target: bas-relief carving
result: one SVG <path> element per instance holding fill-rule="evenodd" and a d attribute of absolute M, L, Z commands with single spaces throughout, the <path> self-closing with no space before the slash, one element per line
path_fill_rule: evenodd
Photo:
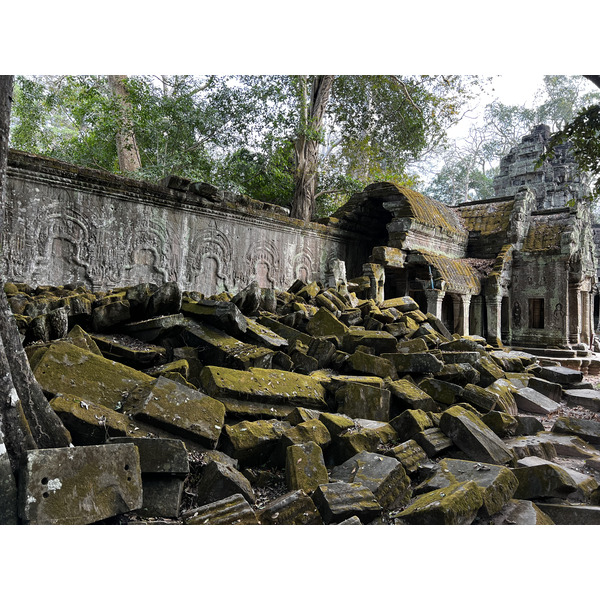
<path fill-rule="evenodd" d="M 295 255 L 293 261 L 293 277 L 306 283 L 314 279 L 313 268 L 313 258 L 312 253 L 309 248 L 305 248 L 303 251 Z"/>
<path fill-rule="evenodd" d="M 239 280 L 242 285 L 239 287 L 244 287 L 256 280 L 261 288 L 276 288 L 283 287 L 285 279 L 285 275 L 282 271 L 281 266 L 281 258 L 280 251 L 274 241 L 264 239 L 253 245 L 250 240 L 250 246 L 245 255 L 243 272 L 238 274 Z"/>
<path fill-rule="evenodd" d="M 229 290 L 232 286 L 233 273 L 231 260 L 232 254 L 232 247 L 229 238 L 219 228 L 215 220 L 211 220 L 207 228 L 198 232 L 192 236 L 189 246 L 185 268 L 185 279 L 191 290 L 199 291 L 208 295 Z"/>

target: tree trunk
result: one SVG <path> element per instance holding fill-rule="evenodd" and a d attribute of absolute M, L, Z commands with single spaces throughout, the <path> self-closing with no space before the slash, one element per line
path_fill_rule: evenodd
<path fill-rule="evenodd" d="M 296 169 L 294 177 L 294 194 L 291 212 L 292 217 L 308 222 L 312 219 L 315 211 L 315 194 L 317 177 L 320 136 L 324 114 L 328 103 L 334 78 L 332 75 L 314 76 L 311 88 L 310 101 L 307 101 L 307 78 L 303 78 L 303 103 L 299 134 L 295 144 L 295 153 Z"/>
<path fill-rule="evenodd" d="M 108 82 L 112 92 L 116 98 L 119 108 L 120 125 L 116 137 L 117 150 L 119 162 L 119 167 L 122 172 L 135 172 L 141 168 L 141 161 L 131 118 L 131 108 L 127 90 L 125 86 L 126 76 L 122 75 L 108 75 Z"/>
<path fill-rule="evenodd" d="M 51 408 L 33 374 L 22 345 L 16 322 L 9 305 L 4 290 L 5 281 L 3 272 L 0 276 L 0 436 L 6 449 L 13 472 L 17 469 L 20 459 L 26 450 L 38 447 L 44 448 L 66 446 L 71 442 L 70 435 L 56 414 Z M 0 76 L 0 218 L 3 212 L 8 152 L 8 142 L 13 76 Z M 4 453 L 0 444 L 0 459 Z M 4 225 L 0 219 L 0 229 Z"/>

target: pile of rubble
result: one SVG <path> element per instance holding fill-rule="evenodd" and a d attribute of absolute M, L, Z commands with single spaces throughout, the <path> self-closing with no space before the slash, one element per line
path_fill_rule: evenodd
<path fill-rule="evenodd" d="M 600 523 L 600 394 L 584 381 L 581 373 L 523 353 L 492 349 L 483 338 L 453 335 L 435 315 L 423 313 L 410 296 L 384 300 L 361 299 L 344 286 L 326 289 L 320 284 L 297 281 L 286 291 L 264 290 L 253 284 L 235 296 L 224 293 L 207 299 L 197 292 L 181 292 L 176 284 L 144 284 L 97 293 L 75 286 L 32 288 L 24 284 L 6 284 L 5 290 L 21 331 L 30 365 L 50 404 L 72 436 L 71 447 L 30 450 L 18 472 L 18 490 L 1 490 L 0 520 L 6 523 L 73 524 L 92 523 L 279 524 L 502 524 Z M 587 410 L 591 418 L 557 416 L 572 404 Z"/>

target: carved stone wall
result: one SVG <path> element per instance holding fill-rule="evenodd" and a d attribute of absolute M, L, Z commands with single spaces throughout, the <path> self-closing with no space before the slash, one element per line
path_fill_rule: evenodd
<path fill-rule="evenodd" d="M 283 214 L 281 208 L 247 199 L 242 204 L 224 199 L 210 199 L 191 192 L 136 181 L 18 152 L 10 152 L 2 240 L 2 270 L 10 281 L 24 281 L 34 285 L 55 285 L 80 282 L 94 290 L 108 289 L 147 281 L 158 283 L 177 280 L 183 289 L 199 291 L 208 295 L 224 291 L 236 292 L 256 279 L 262 287 L 284 289 L 296 279 L 327 281 L 333 259 L 344 258 L 350 276 L 360 275 L 371 250 L 367 240 L 340 228 L 314 223 L 306 225 Z"/>

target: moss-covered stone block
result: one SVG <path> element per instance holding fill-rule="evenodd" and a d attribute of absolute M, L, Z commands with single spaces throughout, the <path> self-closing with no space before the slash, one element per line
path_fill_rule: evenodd
<path fill-rule="evenodd" d="M 513 460 L 513 454 L 496 434 L 474 413 L 459 406 L 454 406 L 444 411 L 440 420 L 440 428 L 453 442 L 459 448 L 472 460 L 497 464 L 505 464 Z"/>
<path fill-rule="evenodd" d="M 323 521 L 311 497 L 302 490 L 294 490 L 275 499 L 258 512 L 258 518 L 261 525 L 322 525 Z"/>
<path fill-rule="evenodd" d="M 394 516 L 407 524 L 426 525 L 467 525 L 472 523 L 483 504 L 480 488 L 472 481 L 455 483 L 419 496 L 404 510 Z"/>
<path fill-rule="evenodd" d="M 390 425 L 396 430 L 399 441 L 404 442 L 413 438 L 416 434 L 429 428 L 433 427 L 433 424 L 425 411 L 419 409 L 415 410 L 408 409 L 404 411 L 399 415 L 390 421 Z"/>
<path fill-rule="evenodd" d="M 551 430 L 552 432 L 578 436 L 585 441 L 595 445 L 600 445 L 600 422 L 596 421 L 569 417 L 559 417 L 554 423 Z"/>
<path fill-rule="evenodd" d="M 384 353 L 391 353 L 396 352 L 397 344 L 396 338 L 391 334 L 385 331 L 380 331 L 361 329 L 351 329 L 343 336 L 342 343 L 342 350 L 351 354 L 356 351 L 357 347 L 362 345 L 372 349 L 376 355 L 380 355 Z"/>
<path fill-rule="evenodd" d="M 222 302 L 211 300 L 200 300 L 196 301 L 188 300 L 183 300 L 181 306 L 181 311 L 184 315 L 189 316 L 199 321 L 226 332 L 235 337 L 243 336 L 247 330 L 247 320 L 238 307 L 232 302 Z"/>
<path fill-rule="evenodd" d="M 482 416 L 481 419 L 493 432 L 501 438 L 509 437 L 515 435 L 519 423 L 516 418 L 511 416 L 506 413 L 497 411 L 490 411 Z"/>
<path fill-rule="evenodd" d="M 486 387 L 492 384 L 497 380 L 504 378 L 504 372 L 488 355 L 481 355 L 480 359 L 476 365 L 474 365 L 481 375 L 480 384 L 482 387 Z"/>
<path fill-rule="evenodd" d="M 362 452 L 331 470 L 330 479 L 352 483 L 360 483 L 372 491 L 379 504 L 385 509 L 390 509 L 405 505 L 409 501 L 411 494 L 410 481 L 402 464 L 395 458 L 375 453 Z"/>
<path fill-rule="evenodd" d="M 289 445 L 286 450 L 285 465 L 286 483 L 290 491 L 299 489 L 309 494 L 313 492 L 319 485 L 328 483 L 329 479 L 321 447 L 313 441 L 303 443 Z"/>
<path fill-rule="evenodd" d="M 212 397 L 253 401 L 294 406 L 302 406 L 319 410 L 327 410 L 327 404 L 325 398 L 325 390 L 319 382 L 309 376 L 271 369 L 252 368 L 247 371 L 243 371 L 213 366 L 206 366 L 201 373 L 201 383 L 204 390 Z"/>
<path fill-rule="evenodd" d="M 442 405 L 451 405 L 461 401 L 463 393 L 463 388 L 460 386 L 443 380 L 431 378 L 427 378 L 422 380 L 419 384 L 420 389 L 430 396 L 434 401 Z"/>
<path fill-rule="evenodd" d="M 119 300 L 95 307 L 92 312 L 92 327 L 94 331 L 98 332 L 110 329 L 121 323 L 125 322 L 131 319 L 129 301 L 125 300 Z"/>
<path fill-rule="evenodd" d="M 339 464 L 359 453 L 363 451 L 375 452 L 380 444 L 381 439 L 377 432 L 371 429 L 359 427 L 355 426 L 342 432 L 332 439 L 332 443 L 330 448 L 330 452 L 335 463 Z"/>
<path fill-rule="evenodd" d="M 514 496 L 515 498 L 520 499 L 555 498 L 566 498 L 571 494 L 577 491 L 577 484 L 569 474 L 559 466 L 548 463 L 532 466 L 520 467 L 513 469 L 513 473 L 517 477 L 519 484 Z"/>
<path fill-rule="evenodd" d="M 331 443 L 331 435 L 325 425 L 317 418 L 315 418 L 292 427 L 284 432 L 282 436 L 282 444 L 285 450 L 289 445 L 308 443 L 310 441 L 315 443 L 322 448 L 326 448 Z"/>
<path fill-rule="evenodd" d="M 108 359 L 116 361 L 136 369 L 142 370 L 147 369 L 155 365 L 166 362 L 166 349 L 163 347 L 142 342 L 130 336 L 98 333 L 91 337 L 101 351 L 103 356 Z"/>
<path fill-rule="evenodd" d="M 397 371 L 393 364 L 389 360 L 359 351 L 355 351 L 348 359 L 348 363 L 353 371 L 358 373 L 377 376 L 383 378 L 388 377 L 393 380 L 398 379 Z"/>
<path fill-rule="evenodd" d="M 432 459 L 436 458 L 447 450 L 454 448 L 454 445 L 451 439 L 438 427 L 431 427 L 415 434 L 414 436 L 414 440 L 425 452 L 428 457 Z"/>
<path fill-rule="evenodd" d="M 393 352 L 395 353 L 383 353 L 381 357 L 390 361 L 397 370 L 399 374 L 419 374 L 436 373 L 442 370 L 444 365 L 441 361 L 431 354 L 427 352 L 403 353 Z"/>
<path fill-rule="evenodd" d="M 490 518 L 487 522 L 494 525 L 555 525 L 554 521 L 533 502 L 526 500 L 521 500 L 511 499 L 501 510 Z"/>
<path fill-rule="evenodd" d="M 200 481 L 195 490 L 196 496 L 195 500 L 200 505 L 209 504 L 226 498 L 236 494 L 241 494 L 250 504 L 254 504 L 256 498 L 251 485 L 247 478 L 240 472 L 232 466 L 216 461 L 211 461 L 202 471 L 202 476 Z"/>
<path fill-rule="evenodd" d="M 186 525 L 255 525 L 259 524 L 256 514 L 242 494 L 235 494 L 227 498 L 189 510 L 182 517 Z"/>
<path fill-rule="evenodd" d="M 225 425 L 225 432 L 228 440 L 227 449 L 227 454 L 240 461 L 240 464 L 249 465 L 258 465 L 268 460 L 276 449 L 284 432 L 292 426 L 288 422 L 273 419 L 268 420 L 243 421 L 234 425 Z"/>
<path fill-rule="evenodd" d="M 310 320 L 307 325 L 307 333 L 312 336 L 318 337 L 329 336 L 335 336 L 341 338 L 348 332 L 348 327 L 337 318 L 331 311 L 322 306 Z M 336 310 L 334 305 L 333 310 Z"/>
<path fill-rule="evenodd" d="M 432 397 L 412 382 L 406 379 L 400 379 L 396 381 L 386 381 L 385 386 L 391 392 L 390 407 L 390 416 L 394 417 L 404 410 L 409 409 L 428 411 L 436 411 L 438 406 Z"/>
<path fill-rule="evenodd" d="M 332 437 L 337 436 L 344 431 L 354 426 L 354 421 L 349 417 L 345 415 L 332 413 L 321 413 L 319 416 L 319 420 L 326 426 L 329 432 Z"/>
<path fill-rule="evenodd" d="M 498 394 L 489 389 L 483 388 L 475 384 L 468 383 L 470 384 L 465 385 L 461 396 L 461 400 L 470 404 L 480 411 L 485 412 L 493 411 L 500 400 Z"/>
<path fill-rule="evenodd" d="M 141 386 L 132 392 L 127 401 L 127 408 L 135 418 L 197 442 L 209 448 L 215 448 L 223 428 L 226 410 L 224 405 L 219 401 L 189 387 L 161 376 L 151 383 Z"/>
<path fill-rule="evenodd" d="M 93 402 L 114 410 L 120 406 L 123 400 L 132 390 L 138 386 L 153 382 L 154 378 L 130 367 L 112 361 L 66 342 L 61 341 L 52 344 L 36 366 L 34 376 L 47 394 L 55 395 L 76 396 L 87 402 Z"/>
<path fill-rule="evenodd" d="M 505 379 L 500 379 L 485 388 L 485 389 L 494 393 L 497 394 L 498 398 L 495 406 L 495 410 L 501 410 L 512 416 L 517 416 L 518 412 L 518 408 L 514 397 L 514 393 L 517 388 L 512 383 Z"/>
<path fill-rule="evenodd" d="M 356 516 L 363 522 L 369 522 L 379 515 L 382 510 L 373 493 L 363 485 L 356 483 L 338 482 L 320 485 L 311 496 L 326 524 L 333 523 L 338 523 L 352 516 Z"/>
<path fill-rule="evenodd" d="M 359 418 L 382 421 L 388 421 L 390 412 L 390 393 L 388 390 L 359 383 L 351 382 L 344 385 L 338 389 L 335 395 L 338 411 L 353 418 Z"/>
<path fill-rule="evenodd" d="M 132 444 L 116 444 L 32 450 L 26 452 L 20 469 L 19 492 L 19 514 L 23 522 L 30 524 L 57 524 L 76 525 L 92 523 L 123 513 L 141 508 L 143 504 L 141 474 L 138 449 Z"/>
<path fill-rule="evenodd" d="M 407 473 L 411 475 L 417 472 L 420 466 L 428 462 L 428 457 L 422 447 L 415 441 L 411 439 L 390 449 L 386 454 L 395 458 L 401 463 Z"/>
<path fill-rule="evenodd" d="M 518 485 L 518 480 L 508 467 L 476 462 L 446 458 L 441 460 L 438 464 L 434 475 L 418 488 L 424 492 L 428 492 L 434 489 L 439 489 L 458 482 L 474 481 L 480 489 L 483 501 L 483 513 L 488 516 L 498 513 L 507 502 L 512 499 Z"/>

